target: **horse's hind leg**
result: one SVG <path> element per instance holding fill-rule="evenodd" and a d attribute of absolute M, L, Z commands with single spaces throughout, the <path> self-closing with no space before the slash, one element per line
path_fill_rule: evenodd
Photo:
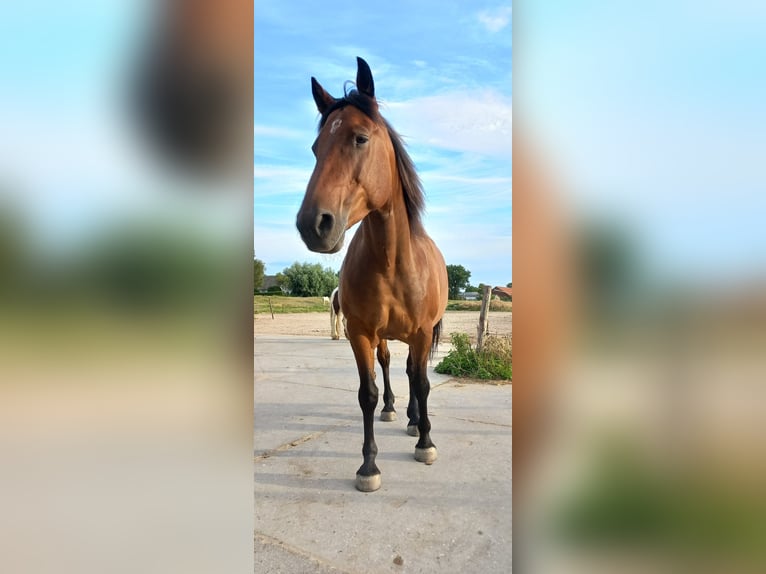
<path fill-rule="evenodd" d="M 370 492 L 379 489 L 381 484 L 380 471 L 376 465 L 375 460 L 378 450 L 374 437 L 373 425 L 374 421 L 374 415 L 378 400 L 378 388 L 375 383 L 374 360 L 374 346 L 367 338 L 357 335 L 350 339 L 359 372 L 360 383 L 358 397 L 363 416 L 364 430 L 364 440 L 362 452 L 364 460 L 356 475 L 356 489 L 365 492 Z"/>
<path fill-rule="evenodd" d="M 384 386 L 384 405 L 380 417 L 381 421 L 387 421 L 385 422 L 395 421 L 397 417 L 394 406 L 395 398 L 391 388 L 389 373 L 390 357 L 390 353 L 388 349 L 386 340 L 382 339 L 379 344 L 377 350 L 377 358 L 381 366 L 383 372 Z"/>
<path fill-rule="evenodd" d="M 339 334 L 337 326 L 338 320 L 338 316 L 334 309 L 332 302 L 331 304 L 330 316 L 331 326 L 331 339 L 335 340 L 339 339 Z"/>
<path fill-rule="evenodd" d="M 426 464 L 431 464 L 437 459 L 437 450 L 430 437 L 431 424 L 428 417 L 427 406 L 427 401 L 430 391 L 430 383 L 427 376 L 427 365 L 430 340 L 425 344 L 424 340 L 411 348 L 411 368 L 412 374 L 410 380 L 411 393 L 415 392 L 417 399 L 417 408 L 419 416 L 418 426 L 419 436 L 414 455 L 415 459 Z"/>
<path fill-rule="evenodd" d="M 420 419 L 418 406 L 417 393 L 414 385 L 412 361 L 412 351 L 410 350 L 407 359 L 407 364 L 406 371 L 409 381 L 409 400 L 407 410 L 408 419 L 407 433 L 411 436 L 419 436 L 418 424 Z"/>

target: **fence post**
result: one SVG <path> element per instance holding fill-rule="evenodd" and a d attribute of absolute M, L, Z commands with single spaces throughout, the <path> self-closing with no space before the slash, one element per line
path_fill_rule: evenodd
<path fill-rule="evenodd" d="M 269 296 L 268 301 L 271 313 L 272 320 L 274 320 L 274 314 L 271 299 Z"/>
<path fill-rule="evenodd" d="M 486 333 L 488 321 L 487 317 L 491 295 L 491 287 L 484 284 L 483 289 L 482 302 L 477 330 L 478 334 L 477 339 L 477 352 L 482 350 L 483 338 Z"/>

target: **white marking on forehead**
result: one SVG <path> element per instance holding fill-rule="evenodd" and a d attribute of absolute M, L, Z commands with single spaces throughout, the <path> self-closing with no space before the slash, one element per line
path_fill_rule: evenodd
<path fill-rule="evenodd" d="M 335 132 L 342 123 L 342 119 L 337 118 L 333 121 L 331 125 L 330 133 L 334 135 Z"/>

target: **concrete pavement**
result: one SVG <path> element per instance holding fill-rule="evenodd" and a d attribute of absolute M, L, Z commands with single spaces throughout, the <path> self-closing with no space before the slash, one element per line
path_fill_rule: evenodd
<path fill-rule="evenodd" d="M 433 465 L 418 464 L 413 457 L 416 438 L 406 435 L 408 387 L 405 371 L 406 345 L 390 342 L 392 387 L 396 396 L 397 422 L 381 422 L 378 417 L 382 402 L 382 375 L 377 376 L 381 390 L 375 428 L 382 487 L 374 493 L 361 493 L 354 488 L 355 473 L 362 461 L 362 419 L 357 400 L 358 377 L 350 346 L 346 340 L 272 335 L 255 337 L 255 573 L 324 574 L 335 572 L 354 574 L 454 572 L 458 574 L 511 573 L 511 385 L 466 384 L 429 371 L 431 389 L 429 408 L 433 439 L 440 455 Z M 450 347 L 444 343 L 440 355 Z"/>

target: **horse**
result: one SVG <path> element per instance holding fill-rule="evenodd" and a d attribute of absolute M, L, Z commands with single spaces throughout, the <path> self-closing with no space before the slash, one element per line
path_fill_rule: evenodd
<path fill-rule="evenodd" d="M 347 339 L 348 338 L 345 315 L 344 316 L 340 306 L 339 295 L 339 288 L 335 287 L 329 299 L 330 303 L 331 338 L 335 340 L 339 339 L 341 324 Z"/>
<path fill-rule="evenodd" d="M 355 488 L 366 493 L 380 489 L 382 475 L 376 464 L 377 447 L 374 437 L 374 414 L 378 400 L 374 363 L 375 350 L 388 362 L 387 340 L 400 340 L 409 347 L 406 371 L 409 379 L 408 434 L 419 437 L 414 452 L 415 460 L 430 465 L 437 459 L 437 449 L 431 438 L 427 404 L 430 386 L 426 367 L 438 344 L 448 293 L 447 273 L 444 258 L 422 224 L 425 196 L 413 163 L 400 136 L 380 114 L 370 67 L 362 58 L 357 58 L 356 87 L 340 98 L 334 98 L 312 77 L 312 94 L 320 116 L 317 137 L 311 148 L 317 160 L 296 219 L 296 226 L 305 245 L 313 252 L 336 253 L 342 248 L 347 228 L 362 222 L 349 245 L 340 273 L 341 308 L 347 319 L 347 329 L 359 376 L 358 400 L 363 416 L 364 437 L 362 450 L 363 462 L 356 474 Z M 386 383 L 383 413 L 395 413 L 393 394 Z"/>

